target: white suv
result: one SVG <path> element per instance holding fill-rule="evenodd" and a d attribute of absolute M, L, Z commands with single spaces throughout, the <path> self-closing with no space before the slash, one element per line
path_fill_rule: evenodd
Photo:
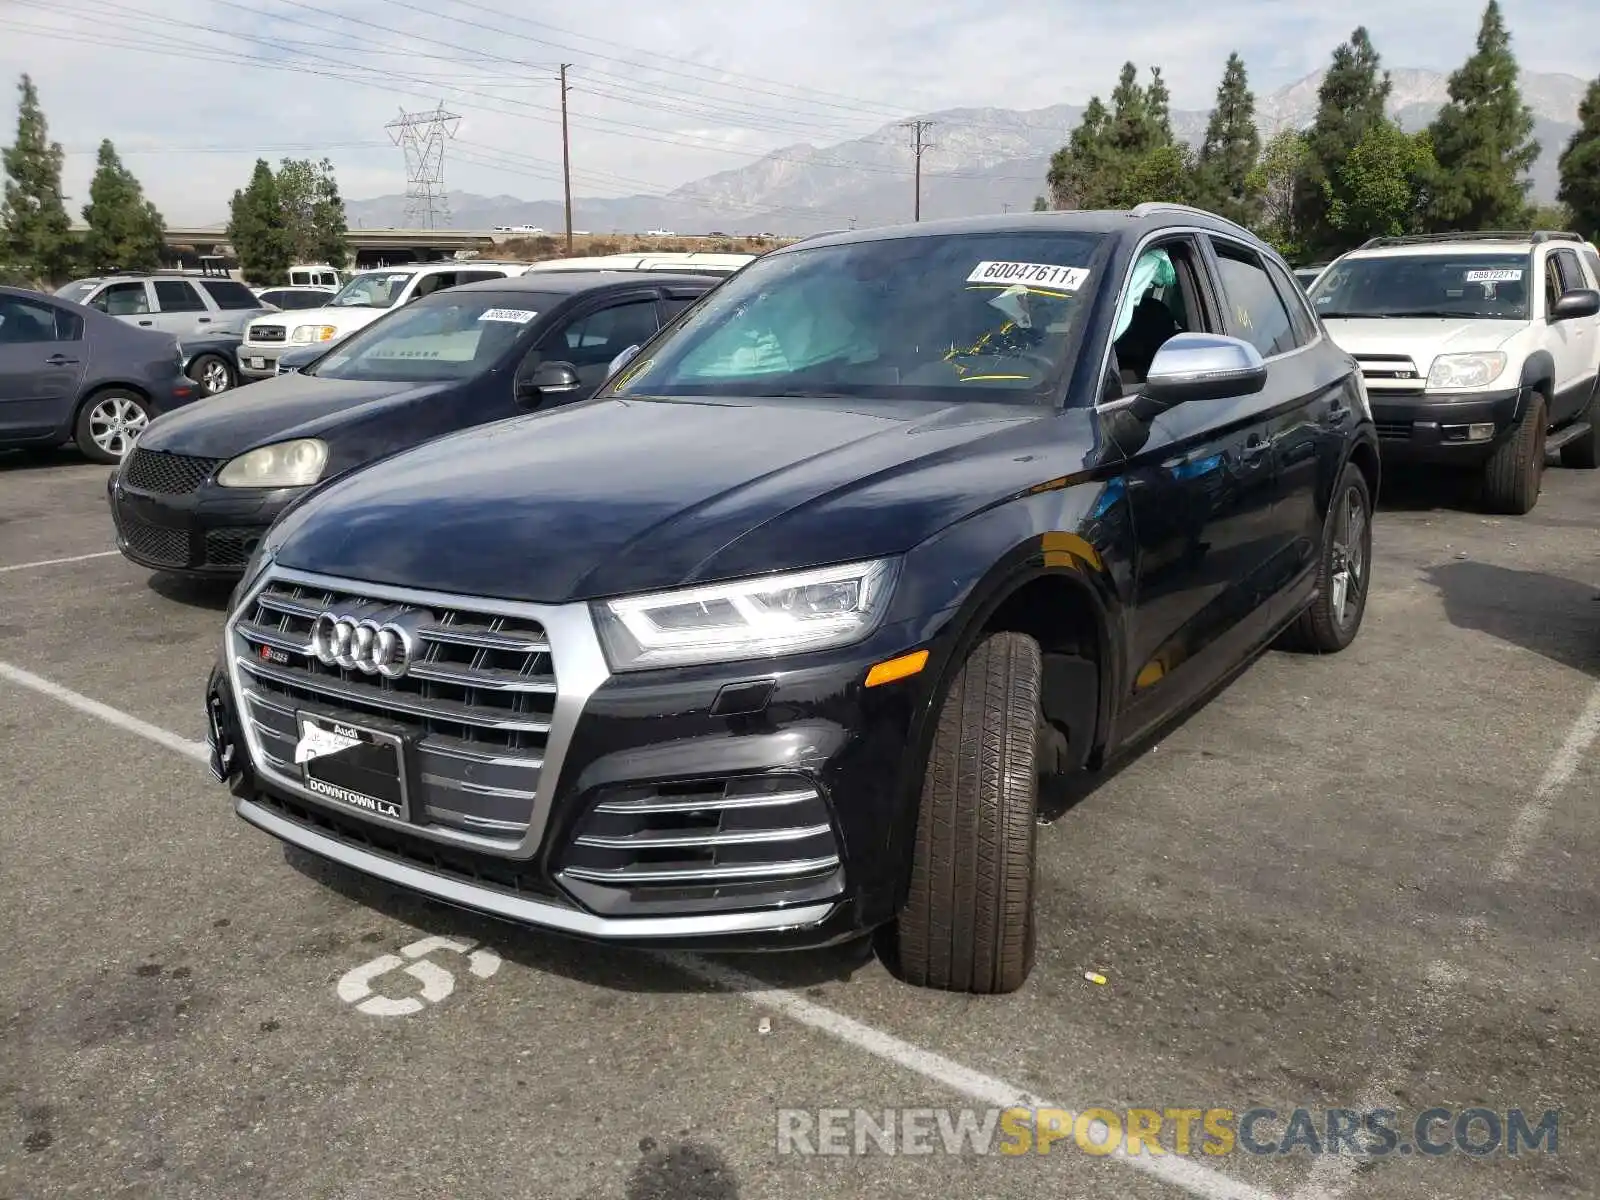
<path fill-rule="evenodd" d="M 1309 291 L 1314 305 L 1332 339 L 1360 363 L 1385 461 L 1472 464 L 1481 470 L 1485 505 L 1497 512 L 1526 514 L 1537 502 L 1546 452 L 1559 450 L 1563 466 L 1596 467 L 1597 382 L 1600 378 L 1600 252 L 1576 234 L 1551 232 L 1505 233 L 1498 232 L 1377 238 L 1332 262 Z"/>
<path fill-rule="evenodd" d="M 518 276 L 526 270 L 526 263 L 450 262 L 412 264 L 364 272 L 354 276 L 322 307 L 274 314 L 249 322 L 237 354 L 241 376 L 251 379 L 263 379 L 277 374 L 277 358 L 288 349 L 334 342 L 378 319 L 386 312 L 435 291 L 467 283 Z"/>

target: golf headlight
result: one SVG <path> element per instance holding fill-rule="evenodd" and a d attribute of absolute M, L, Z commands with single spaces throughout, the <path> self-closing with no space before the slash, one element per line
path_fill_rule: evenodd
<path fill-rule="evenodd" d="M 329 325 L 304 325 L 295 327 L 292 333 L 291 340 L 296 343 L 304 344 L 324 342 L 334 338 L 336 331 L 336 327 Z"/>
<path fill-rule="evenodd" d="M 1481 388 L 1494 382 L 1506 368 L 1507 356 L 1500 352 L 1478 352 L 1440 355 L 1433 360 L 1426 384 L 1428 390 L 1452 390 Z"/>
<path fill-rule="evenodd" d="M 274 488 L 307 486 L 318 481 L 326 465 L 329 452 L 326 443 L 317 439 L 297 439 L 252 450 L 228 462 L 217 475 L 216 481 L 220 486 L 246 488 Z"/>
<path fill-rule="evenodd" d="M 612 668 L 618 671 L 763 658 L 848 645 L 866 637 L 881 621 L 890 599 L 897 561 L 885 559 L 599 602 L 593 605 L 599 632 Z"/>

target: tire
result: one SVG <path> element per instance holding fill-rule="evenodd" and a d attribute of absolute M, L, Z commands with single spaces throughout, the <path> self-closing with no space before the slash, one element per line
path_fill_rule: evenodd
<path fill-rule="evenodd" d="M 1365 477 L 1355 464 L 1349 463 L 1341 476 L 1324 522 L 1316 578 L 1317 598 L 1285 633 L 1280 643 L 1283 648 L 1306 653 L 1327 654 L 1342 651 L 1354 641 L 1362 622 L 1370 586 L 1371 562 L 1371 498 Z"/>
<path fill-rule="evenodd" d="M 190 364 L 186 374 L 198 384 L 206 395 L 216 395 L 237 386 L 237 374 L 221 355 L 206 353 L 197 356 Z"/>
<path fill-rule="evenodd" d="M 1594 423 L 1600 413 L 1600 383 L 1584 412 L 1577 419 L 1589 423 L 1590 427 L 1587 433 L 1561 447 L 1560 462 L 1563 468 L 1593 470 L 1600 464 L 1597 460 L 1597 435 Z"/>
<path fill-rule="evenodd" d="M 1485 465 L 1482 482 L 1484 505 L 1488 511 L 1510 515 L 1523 515 L 1535 508 L 1541 487 L 1544 464 L 1547 404 L 1543 394 L 1530 393 L 1530 399 L 1511 436 L 1496 447 Z"/>
<path fill-rule="evenodd" d="M 956 674 L 943 701 L 924 776 L 908 899 L 895 923 L 880 935 L 880 948 L 891 970 L 912 985 L 975 994 L 1004 994 L 1020 988 L 1032 970 L 1035 947 L 1035 853 L 1042 660 L 1037 642 L 1023 634 L 997 633 L 979 642 Z"/>
<path fill-rule="evenodd" d="M 74 427 L 74 443 L 84 456 L 97 463 L 114 464 L 119 462 L 152 418 L 148 402 L 138 394 L 126 389 L 110 388 L 93 394 L 81 405 Z"/>

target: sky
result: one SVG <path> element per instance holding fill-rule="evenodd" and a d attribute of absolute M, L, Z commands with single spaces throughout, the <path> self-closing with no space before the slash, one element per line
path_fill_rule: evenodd
<path fill-rule="evenodd" d="M 1258 95 L 1292 83 L 1324 66 L 1335 45 L 1364 23 L 1388 66 L 1451 70 L 1471 51 L 1481 8 L 1464 0 L 1352 0 L 1336 5 L 1284 0 L 1210 0 L 1183 18 L 1132 19 L 1155 9 L 1109 0 L 1059 0 L 1029 6 L 954 0 L 771 0 L 756 4 L 714 0 L 610 0 L 592 5 L 526 0 L 0 0 L 0 77 L 34 76 L 53 138 L 68 150 L 65 184 L 74 217 L 84 201 L 98 143 L 110 137 L 171 225 L 220 223 L 257 157 L 329 157 L 347 199 L 403 192 L 406 164 L 384 125 L 402 113 L 443 109 L 459 117 L 446 150 L 445 181 L 449 189 L 543 200 L 561 195 L 558 65 L 568 63 L 574 193 L 583 197 L 657 193 L 800 142 L 824 146 L 864 135 L 906 116 L 957 107 L 1042 108 L 1108 94 L 1122 61 L 1161 66 L 1177 108 L 1208 109 L 1228 52 L 1240 51 Z M 1600 70 L 1593 0 L 1502 0 L 1523 69 L 1593 78 Z M 12 116 L 0 110 L 0 137 L 9 142 Z"/>

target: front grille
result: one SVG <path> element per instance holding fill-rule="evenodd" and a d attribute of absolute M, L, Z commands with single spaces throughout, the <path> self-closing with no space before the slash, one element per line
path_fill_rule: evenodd
<path fill-rule="evenodd" d="M 601 793 L 576 828 L 560 861 L 559 878 L 569 886 L 584 884 L 643 893 L 669 890 L 678 901 L 700 894 L 728 899 L 826 882 L 837 874 L 841 862 L 828 808 L 816 786 L 801 775 L 762 775 L 610 789 Z"/>
<path fill-rule="evenodd" d="M 258 528 L 222 528 L 207 530 L 205 537 L 206 565 L 211 567 L 244 568 L 259 541 L 263 531 Z"/>
<path fill-rule="evenodd" d="M 1408 356 L 1400 355 L 1354 355 L 1365 378 L 1383 380 L 1409 380 L 1418 378 L 1418 372 L 1414 360 Z"/>
<path fill-rule="evenodd" d="M 119 533 L 135 556 L 141 560 L 159 567 L 184 568 L 189 566 L 191 554 L 189 534 L 187 530 L 149 524 L 132 517 L 120 514 L 113 507 L 114 521 Z"/>
<path fill-rule="evenodd" d="M 1409 440 L 1412 435 L 1412 423 L 1408 421 L 1375 421 L 1376 431 L 1380 439 L 1395 440 Z"/>
<path fill-rule="evenodd" d="M 286 341 L 286 326 L 280 325 L 257 325 L 251 327 L 246 342 L 251 343 L 280 343 Z"/>
<path fill-rule="evenodd" d="M 151 450 L 136 445 L 122 475 L 122 483 L 127 487 L 151 493 L 174 495 L 193 493 L 223 463 L 223 459 L 198 457 Z"/>
<path fill-rule="evenodd" d="M 527 833 L 551 725 L 557 688 L 552 653 L 545 629 L 536 621 L 461 608 L 394 605 L 351 592 L 274 580 L 257 594 L 234 626 L 237 660 L 246 677 L 243 702 L 269 767 L 295 780 L 301 772 L 293 763 L 297 709 L 306 708 L 359 724 L 365 718 L 400 724 L 413 738 L 421 809 L 413 818 L 490 838 L 518 841 Z M 404 675 L 396 680 L 324 664 L 309 649 L 312 624 L 322 611 L 348 612 L 365 608 L 426 614 L 417 632 L 420 648 Z"/>

